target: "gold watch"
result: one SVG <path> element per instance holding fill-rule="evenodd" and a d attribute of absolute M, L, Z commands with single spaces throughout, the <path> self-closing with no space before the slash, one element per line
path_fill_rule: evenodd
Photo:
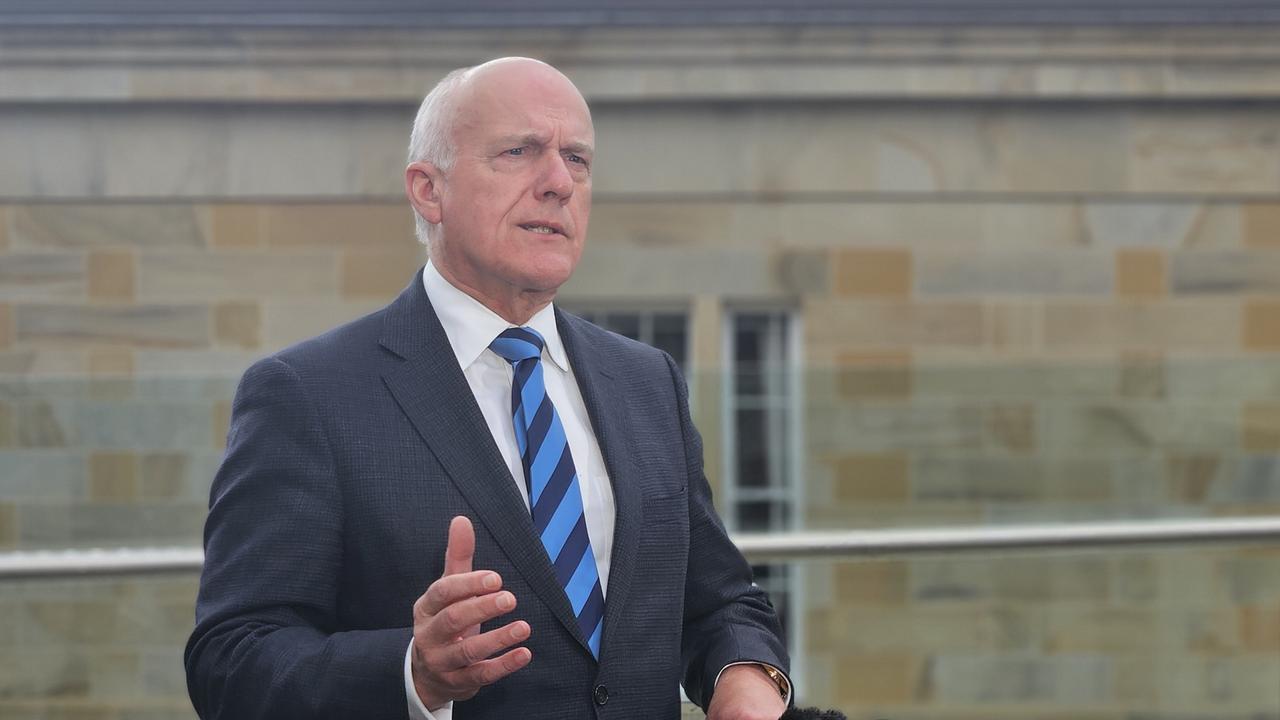
<path fill-rule="evenodd" d="M 790 684 L 784 674 L 775 668 L 769 665 L 761 663 L 760 666 L 763 670 L 777 686 L 781 697 L 785 699 L 789 696 Z"/>

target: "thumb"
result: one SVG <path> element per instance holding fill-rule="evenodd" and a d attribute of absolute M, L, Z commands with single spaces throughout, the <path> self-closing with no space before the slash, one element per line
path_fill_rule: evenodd
<path fill-rule="evenodd" d="M 474 530 L 471 522 L 466 516 L 456 516 L 450 522 L 443 575 L 445 576 L 469 572 L 473 569 L 473 559 L 475 548 L 475 541 Z"/>

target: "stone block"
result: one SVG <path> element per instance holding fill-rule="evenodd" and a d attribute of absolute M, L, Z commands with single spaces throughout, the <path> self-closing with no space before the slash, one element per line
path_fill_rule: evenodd
<path fill-rule="evenodd" d="M 1209 397 L 1224 401 L 1233 400 L 1280 400 L 1280 364 L 1268 355 L 1258 354 L 1233 357 L 1167 357 L 1165 362 L 1168 396 L 1176 401 L 1195 400 Z"/>
<path fill-rule="evenodd" d="M 782 290 L 793 296 L 812 295 L 828 295 L 831 291 L 831 261 L 827 252 L 820 250 L 784 250 L 773 255 L 776 268 L 774 273 Z"/>
<path fill-rule="evenodd" d="M 85 498 L 87 485 L 85 456 L 78 450 L 40 450 L 7 450 L 0 453 L 0 477 L 5 479 L 0 485 L 0 501 L 59 503 Z"/>
<path fill-rule="evenodd" d="M 256 248 L 264 244 L 263 216 L 266 214 L 263 205 L 249 204 L 227 203 L 211 205 L 207 211 L 210 230 L 209 235 L 212 247 L 216 250 L 236 250 Z"/>
<path fill-rule="evenodd" d="M 0 206 L 0 254 L 9 250 L 9 235 L 8 226 L 9 224 L 7 208 Z"/>
<path fill-rule="evenodd" d="M 254 302 L 225 302 L 217 304 L 214 308 L 214 330 L 216 342 L 220 345 L 251 349 L 260 347 L 262 339 L 262 312 L 259 304 Z"/>
<path fill-rule="evenodd" d="M 372 298 L 389 301 L 402 291 L 412 279 L 417 268 L 425 262 L 424 252 L 420 247 L 409 246 L 400 251 L 372 252 L 365 250 L 354 250 L 343 253 L 340 263 L 341 295 L 343 299 L 367 299 Z"/>
<path fill-rule="evenodd" d="M 1146 299 L 1162 297 L 1168 293 L 1168 277 L 1167 258 L 1164 252 L 1159 250 L 1130 248 L 1117 250 L 1115 254 L 1115 294 L 1119 297 L 1129 299 Z"/>
<path fill-rule="evenodd" d="M 1041 408 L 1042 447 L 1051 450 L 1081 451 L 1174 449 L 1211 450 L 1237 446 L 1239 439 L 1239 422 L 1235 408 L 1225 405 L 1169 405 L 1161 403 L 1135 401 L 1126 403 L 1055 404 Z"/>
<path fill-rule="evenodd" d="M 1170 495 L 1176 500 L 1189 503 L 1202 504 L 1207 502 L 1212 488 L 1216 484 L 1223 473 L 1224 462 L 1220 454 L 1209 452 L 1191 453 L 1174 451 L 1168 454 L 1166 464 Z"/>
<path fill-rule="evenodd" d="M 759 212 L 751 203 L 711 202 L 613 202 L 604 200 L 593 202 L 588 243 L 588 248 L 610 245 L 626 245 L 646 248 L 703 245 L 726 247 L 737 245 L 759 245 L 779 243 L 787 237 L 778 219 L 767 212 Z M 775 205 L 770 208 L 776 213 L 786 213 L 785 206 Z M 740 219 L 740 215 L 750 216 L 750 220 Z"/>
<path fill-rule="evenodd" d="M 0 448 L 7 448 L 15 446 L 15 439 L 13 411 L 9 403 L 0 400 Z"/>
<path fill-rule="evenodd" d="M 89 455 L 89 498 L 95 502 L 116 503 L 133 501 L 139 497 L 139 484 L 138 463 L 136 454 L 128 452 L 95 452 Z"/>
<path fill-rule="evenodd" d="M 1238 632 L 1244 649 L 1249 652 L 1268 653 L 1280 658 L 1280 608 L 1273 604 L 1268 606 L 1252 606 L 1240 608 L 1238 612 Z"/>
<path fill-rule="evenodd" d="M 1238 505 L 1260 509 L 1272 504 L 1280 503 L 1280 460 L 1274 453 L 1266 452 L 1261 454 L 1171 453 L 1167 459 L 1169 495 L 1176 501 L 1199 505 L 1231 506 Z"/>
<path fill-rule="evenodd" d="M 98 700 L 123 701 L 136 700 L 141 694 L 140 671 L 140 659 L 137 649 L 112 649 L 99 650 L 88 653 L 88 680 L 90 696 Z"/>
<path fill-rule="evenodd" d="M 1028 459 L 1003 456 L 981 456 L 958 454 L 926 453 L 917 457 L 913 464 L 913 500 L 927 502 L 974 503 L 1027 502 L 1042 499 L 1043 469 L 1040 464 Z"/>
<path fill-rule="evenodd" d="M 212 428 L 211 437 L 215 448 L 222 449 L 226 448 L 226 437 L 230 427 L 231 411 L 231 401 L 221 401 L 214 404 L 212 415 Z"/>
<path fill-rule="evenodd" d="M 1048 359 L 999 356 L 983 351 L 914 351 L 914 386 L 917 397 L 959 397 L 987 400 L 1031 399 L 1042 401 L 1048 398 L 1089 398 L 1110 399 L 1115 395 L 1120 370 L 1111 358 L 1067 357 Z"/>
<path fill-rule="evenodd" d="M 361 317 L 382 307 L 386 301 L 385 297 L 357 301 L 321 300 L 309 302 L 270 299 L 261 303 L 264 329 L 264 350 L 273 351 L 320 334 L 338 325 Z M 411 278 L 405 278 L 403 283 L 407 285 Z"/>
<path fill-rule="evenodd" d="M 794 300 L 784 285 L 779 252 L 766 248 L 740 248 L 731 253 L 715 247 L 685 247 L 641 248 L 621 245 L 595 246 L 588 244 L 577 269 L 558 297 L 567 302 L 577 304 L 608 298 L 628 297 L 637 300 L 677 301 L 686 302 L 695 295 L 731 295 L 745 299 Z M 402 288 L 410 274 L 407 262 L 401 266 Z"/>
<path fill-rule="evenodd" d="M 4 350 L 10 347 L 12 343 L 13 334 L 13 313 L 12 306 L 6 303 L 0 303 L 0 350 Z"/>
<path fill-rule="evenodd" d="M 881 349 L 888 347 L 912 348 L 913 352 L 931 348 L 976 348 L 982 346 L 986 334 L 983 308 L 979 303 L 942 301 L 922 302 L 884 301 L 834 301 L 806 298 L 803 311 L 805 317 L 806 347 L 820 353 L 829 348 L 844 350 L 859 348 Z"/>
<path fill-rule="evenodd" d="M 911 253 L 904 249 L 887 248 L 883 249 L 853 249 L 834 252 L 834 291 L 838 297 L 864 297 L 901 298 L 911 295 L 913 274 L 913 259 Z"/>
<path fill-rule="evenodd" d="M 1219 302 L 1203 300 L 1172 300 L 1163 302 L 1071 303 L 1063 301 L 1046 304 L 1044 311 L 1044 347 L 1051 351 L 1076 351 L 1088 349 L 1180 350 L 1218 351 L 1237 346 L 1241 336 L 1241 320 L 1238 306 L 1233 302 Z"/>
<path fill-rule="evenodd" d="M 1133 114 L 1131 128 L 1132 148 L 1128 155 L 1128 189 L 1157 193 L 1196 194 L 1273 194 L 1280 190 L 1280 177 L 1275 168 L 1275 159 L 1280 151 L 1280 137 L 1275 134 L 1273 113 L 1218 106 L 1172 113 L 1153 110 Z"/>
<path fill-rule="evenodd" d="M 205 246 L 205 235 L 197 213 L 191 205 L 164 203 L 94 204 L 63 204 L 59 203 L 20 205 L 10 207 L 11 242 L 15 248 L 32 249 L 86 249 L 116 247 L 167 249 L 183 247 L 194 249 Z"/>
<path fill-rule="evenodd" d="M 1047 657 L 1012 654 L 978 654 L 946 653 L 935 657 L 933 666 L 934 696 L 937 702 L 948 704 L 992 704 L 1025 703 L 1037 706 L 1062 704 L 1079 705 L 1104 704 L 1110 700 L 1113 690 L 1113 660 L 1103 655 L 1082 654 Z"/>
<path fill-rule="evenodd" d="M 171 401 L 190 400 L 222 400 L 232 397 L 242 373 L 251 363 L 262 355 L 262 351 L 226 350 L 221 349 L 201 350 L 160 350 L 135 350 L 135 397 L 142 399 Z"/>
<path fill-rule="evenodd" d="M 1252 250 L 1244 251 L 1185 252 L 1174 254 L 1171 272 L 1173 292 L 1185 295 L 1207 294 L 1230 295 L 1273 294 L 1280 293 L 1280 250 Z"/>
<path fill-rule="evenodd" d="M 985 412 L 985 422 L 986 444 L 991 447 L 1009 451 L 1023 453 L 1033 451 L 1036 447 L 1037 412 L 1035 406 L 1026 404 L 1012 405 L 1005 404 L 988 407 Z"/>
<path fill-rule="evenodd" d="M 1119 365 L 1119 376 L 1118 393 L 1121 397 L 1143 399 L 1161 399 L 1167 395 L 1164 362 L 1162 354 L 1149 352 L 1123 353 Z"/>
<path fill-rule="evenodd" d="M 1050 655 L 1084 653 L 1112 656 L 1156 652 L 1158 647 L 1160 635 L 1157 631 L 1163 623 L 1174 620 L 1143 608 L 1116 608 L 1050 604 L 1044 611 L 1045 622 L 1043 651 Z M 1173 648 L 1170 650 L 1179 651 L 1184 648 Z"/>
<path fill-rule="evenodd" d="M 843 562 L 834 568 L 834 590 L 841 605 L 904 605 L 907 600 L 907 565 L 902 562 Z"/>
<path fill-rule="evenodd" d="M 229 300 L 277 297 L 292 298 L 337 296 L 339 288 L 335 257 L 330 253 L 264 253 L 246 252 L 206 253 L 164 253 L 154 252 L 139 256 L 138 297 L 148 301 L 191 300 Z"/>
<path fill-rule="evenodd" d="M 1084 203 L 1082 210 L 1083 222 L 1089 244 L 1101 248 L 1144 248 L 1169 250 L 1182 247 L 1192 243 L 1199 225 L 1209 209 L 1194 203 L 1178 202 L 1146 203 L 1105 201 Z"/>
<path fill-rule="evenodd" d="M 27 505 L 20 510 L 19 543 L 27 547 L 56 547 L 106 545 L 188 545 L 199 542 L 207 509 L 206 503 L 177 504 L 170 502 L 145 504 L 138 502 L 131 504 L 89 504 Z"/>
<path fill-rule="evenodd" d="M 77 347 L 105 345 L 158 348 L 206 348 L 210 341 L 210 320 L 207 308 L 195 305 L 148 305 L 126 306 L 24 305 L 15 309 L 15 340 L 20 343 L 42 346 L 66 346 Z"/>
<path fill-rule="evenodd" d="M 141 456 L 139 466 L 139 493 L 142 498 L 153 500 L 163 500 L 179 498 L 185 496 L 184 489 L 187 485 L 190 462 L 190 455 L 179 452 L 149 453 Z"/>
<path fill-rule="evenodd" d="M 1009 251 L 1023 254 L 1031 250 L 1049 250 L 1054 251 L 1089 247 L 1091 240 L 1081 209 L 1073 203 L 1020 201 L 1016 202 L 977 202 L 981 213 L 980 240 L 978 245 L 988 252 Z M 953 224 L 936 229 L 926 247 L 937 250 L 937 238 L 948 238 L 947 247 L 955 251 L 965 246 L 950 241 L 961 226 Z M 914 215 L 917 203 L 913 202 L 903 206 L 903 216 Z M 956 220 L 963 218 L 956 213 L 952 213 Z"/>
<path fill-rule="evenodd" d="M 91 349 L 87 354 L 87 359 L 89 378 L 89 397 L 102 400 L 123 400 L 132 396 L 134 387 L 133 376 L 133 351 L 127 348 L 108 347 Z"/>
<path fill-rule="evenodd" d="M 1257 202 L 1242 204 L 1244 243 L 1246 247 L 1255 248 L 1280 248 L 1280 203 Z"/>
<path fill-rule="evenodd" d="M 806 429 L 809 433 L 810 451 L 820 453 L 876 452 L 918 449 L 956 448 L 978 448 L 983 442 L 983 417 L 981 408 L 969 405 L 944 403 L 902 403 L 865 401 L 849 407 L 837 408 L 814 407 L 809 414 Z"/>
<path fill-rule="evenodd" d="M 58 644 L 39 647 L 19 647 L 0 648 L 0 696 L 7 699 L 34 700 L 42 703 L 60 699 L 83 698 L 88 694 L 87 671 L 87 661 L 83 650 Z"/>
<path fill-rule="evenodd" d="M 863 351 L 841 353 L 838 358 L 838 386 L 843 397 L 849 399 L 872 398 L 907 398 L 912 394 L 912 371 L 910 353 L 901 351 Z"/>
<path fill-rule="evenodd" d="M 117 642 L 123 639 L 118 631 L 116 606 L 114 600 L 85 598 L 72 600 L 37 599 L 26 602 L 21 610 L 24 622 L 22 631 L 23 642 L 34 646 L 63 644 L 99 646 Z"/>
<path fill-rule="evenodd" d="M 85 263 L 82 257 L 73 254 L 31 253 L 0 254 L 0 300 L 25 301 L 64 298 L 77 298 L 83 296 L 85 279 Z"/>
<path fill-rule="evenodd" d="M 806 652 L 823 651 L 876 654 L 906 652 L 927 656 L 940 652 L 968 652 L 1030 650 L 1038 644 L 1039 610 L 1034 608 L 1007 605 L 963 604 L 938 606 L 848 605 L 836 598 L 838 604 L 823 610 L 811 612 L 807 626 Z"/>
<path fill-rule="evenodd" d="M 837 706 L 844 706 L 854 703 L 911 703 L 921 699 L 923 662 L 918 657 L 900 653 L 854 654 L 838 653 L 833 673 L 836 677 L 837 694 L 835 701 Z"/>
<path fill-rule="evenodd" d="M 1280 351 L 1280 300 L 1260 299 L 1246 299 L 1243 305 L 1241 321 L 1242 329 L 1242 345 L 1246 350 L 1270 352 Z"/>
<path fill-rule="evenodd" d="M 1233 603 L 1243 606 L 1275 607 L 1280 601 L 1280 554 L 1273 547 L 1250 553 L 1242 553 L 1218 559 L 1216 571 L 1219 587 L 1223 589 Z"/>
<path fill-rule="evenodd" d="M 1041 330 L 1041 316 L 1038 304 L 1033 301 L 1010 301 L 988 300 L 984 305 L 984 346 L 993 350 L 1006 351 L 1038 350 L 1040 344 Z"/>
<path fill-rule="evenodd" d="M 19 531 L 16 508 L 14 504 L 7 502 L 0 502 L 0 548 L 10 549 L 18 545 Z"/>
<path fill-rule="evenodd" d="M 33 384 L 64 383 L 67 379 L 81 376 L 88 371 L 83 352 L 73 348 L 37 349 L 29 348 L 0 351 L 0 382 L 10 386 L 28 387 Z"/>
<path fill-rule="evenodd" d="M 136 401 L 86 401 L 75 403 L 70 412 L 76 439 L 82 446 L 106 450 L 171 450 L 209 447 L 210 427 L 209 402 L 155 401 Z"/>
<path fill-rule="evenodd" d="M 1009 295 L 1017 296 L 1072 295 L 1102 295 L 1112 292 L 1114 270 L 1109 255 L 1084 249 L 1071 251 L 999 251 L 959 253 L 918 252 L 915 263 L 917 292 L 922 296 L 952 296 L 981 297 Z"/>
<path fill-rule="evenodd" d="M 259 209 L 263 237 L 270 248 L 345 248 L 352 252 L 361 252 L 375 249 L 379 251 L 412 253 L 422 251 L 415 238 L 413 211 L 404 201 L 384 203 L 350 203 L 334 202 L 307 204 L 264 204 Z"/>
<path fill-rule="evenodd" d="M 63 447 L 74 444 L 77 440 L 74 426 L 69 418 L 66 406 L 43 401 L 26 401 L 13 405 L 17 447 L 29 448 L 44 448 Z"/>
<path fill-rule="evenodd" d="M 136 294 L 136 267 L 134 254 L 127 250 L 94 250 L 88 253 L 87 264 L 87 286 L 89 298 L 95 300 L 120 301 L 132 301 Z"/>
<path fill-rule="evenodd" d="M 1241 426 L 1241 443 L 1244 450 L 1254 452 L 1280 452 L 1280 403 L 1249 403 L 1242 408 L 1239 422 Z"/>
<path fill-rule="evenodd" d="M 839 456 L 835 461 L 835 498 L 842 503 L 881 502 L 905 502 L 909 496 L 909 468 L 907 456 L 900 452 L 885 453 L 856 453 Z"/>

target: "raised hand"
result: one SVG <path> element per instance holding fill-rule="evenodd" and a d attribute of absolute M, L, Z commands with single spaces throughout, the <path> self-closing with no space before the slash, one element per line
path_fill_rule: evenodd
<path fill-rule="evenodd" d="M 524 667 L 531 661 L 532 652 L 524 647 L 508 648 L 527 639 L 531 631 L 528 622 L 519 620 L 481 634 L 480 624 L 512 612 L 516 606 L 514 594 L 501 590 L 503 579 L 494 571 L 472 569 L 475 546 L 474 529 L 468 517 L 456 516 L 450 523 L 443 575 L 429 586 L 414 604 L 414 632 L 411 665 L 414 684 L 419 697 L 428 710 L 439 709 L 451 701 L 471 698 L 482 688 Z"/>

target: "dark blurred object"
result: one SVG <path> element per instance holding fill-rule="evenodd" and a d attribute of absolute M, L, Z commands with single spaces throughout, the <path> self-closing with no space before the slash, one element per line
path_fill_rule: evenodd
<path fill-rule="evenodd" d="M 817 708 L 793 708 L 787 710 L 778 720 L 847 720 L 847 717 L 841 712 L 834 710 L 821 710 Z"/>

